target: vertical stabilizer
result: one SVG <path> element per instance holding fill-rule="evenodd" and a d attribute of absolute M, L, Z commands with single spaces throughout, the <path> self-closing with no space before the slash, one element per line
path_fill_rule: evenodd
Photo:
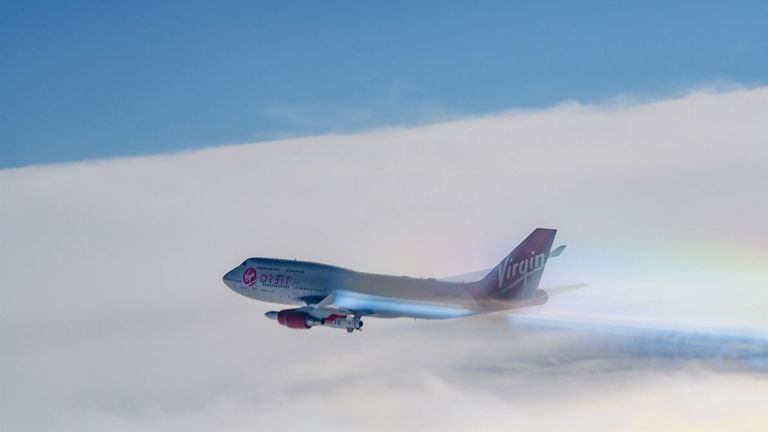
<path fill-rule="evenodd" d="M 551 250 L 556 233 L 555 229 L 537 228 L 507 256 L 487 275 L 480 282 L 483 289 L 488 296 L 500 300 L 517 300 L 529 298 L 534 296 Z"/>

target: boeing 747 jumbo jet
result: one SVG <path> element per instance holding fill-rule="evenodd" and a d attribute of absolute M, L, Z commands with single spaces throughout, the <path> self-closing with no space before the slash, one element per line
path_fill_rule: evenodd
<path fill-rule="evenodd" d="M 345 329 L 350 333 L 363 327 L 362 316 L 389 318 L 406 317 L 422 319 L 445 319 L 510 310 L 544 304 L 548 299 L 547 293 L 537 288 L 548 259 L 559 256 L 565 246 L 551 250 L 556 230 L 539 228 L 534 231 L 482 279 L 471 282 L 416 278 L 365 273 L 329 265 L 302 261 L 265 258 L 250 258 L 224 275 L 223 281 L 232 290 L 247 297 L 267 302 L 301 306 L 288 309 L 266 312 L 266 316 L 291 329 L 309 329 L 316 326 Z"/>

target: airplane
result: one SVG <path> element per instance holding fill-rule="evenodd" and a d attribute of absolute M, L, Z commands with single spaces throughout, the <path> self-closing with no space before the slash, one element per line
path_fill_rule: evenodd
<path fill-rule="evenodd" d="M 293 308 L 267 312 L 265 316 L 291 329 L 308 329 L 318 326 L 345 330 L 349 333 L 362 329 L 364 316 L 387 318 L 408 317 L 418 319 L 446 319 L 511 310 L 545 304 L 549 297 L 546 291 L 537 288 L 547 261 L 560 255 L 566 245 L 551 249 L 556 233 L 555 229 L 537 228 L 497 265 L 479 280 L 467 281 L 459 277 L 440 280 L 433 278 L 418 278 L 367 273 L 330 265 L 304 261 L 267 258 L 249 258 L 223 276 L 224 283 L 231 289 L 244 296 L 266 302 L 298 306 Z"/>

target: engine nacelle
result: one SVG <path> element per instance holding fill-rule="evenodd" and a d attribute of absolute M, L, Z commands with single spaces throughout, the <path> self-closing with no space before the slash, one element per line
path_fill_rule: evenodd
<path fill-rule="evenodd" d="M 277 312 L 275 311 L 268 312 L 264 315 L 271 319 L 277 320 L 279 324 L 294 329 L 308 329 L 314 326 L 322 326 L 331 328 L 344 329 L 351 333 L 355 330 L 361 330 L 363 325 L 362 320 L 357 316 L 350 316 L 333 314 L 323 319 L 319 319 L 312 316 L 305 312 L 290 309 Z"/>
<path fill-rule="evenodd" d="M 291 310 L 284 310 L 279 312 L 278 312 L 276 316 L 278 323 L 292 329 L 310 329 L 314 324 L 314 319 L 309 314 L 302 312 Z"/>

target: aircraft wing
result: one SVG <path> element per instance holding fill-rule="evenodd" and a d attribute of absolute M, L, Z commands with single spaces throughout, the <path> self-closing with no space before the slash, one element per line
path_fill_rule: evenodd
<path fill-rule="evenodd" d="M 311 303 L 313 299 L 306 299 L 309 305 L 295 310 L 305 312 L 315 318 L 322 319 L 332 315 L 357 315 L 361 316 L 365 314 L 355 311 L 339 307 L 334 304 L 336 297 L 336 291 L 324 298 L 317 297 L 317 299 L 322 299 L 316 303 Z"/>
<path fill-rule="evenodd" d="M 338 290 L 317 303 L 306 306 L 295 310 L 307 313 L 316 318 L 322 319 L 332 315 L 343 315 L 372 316 L 385 318 L 406 317 L 428 319 L 454 318 L 473 314 L 473 312 L 457 306 L 443 305 L 426 302 L 379 296 L 348 291 Z"/>

